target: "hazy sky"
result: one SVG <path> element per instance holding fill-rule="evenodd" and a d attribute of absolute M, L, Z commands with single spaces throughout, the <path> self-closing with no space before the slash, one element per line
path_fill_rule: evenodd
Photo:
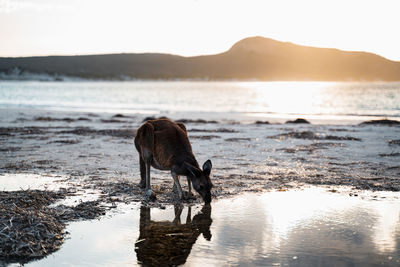
<path fill-rule="evenodd" d="M 247 0 L 240 1 L 230 0 L 42 0 L 0 0 L 0 56 L 64 55 L 133 52 L 156 52 L 177 54 L 186 56 L 218 53 L 227 50 L 236 42 L 243 38 L 256 35 L 306 45 L 372 52 L 400 62 L 400 0 L 357 0 L 335 1 L 311 0 L 304 1 L 270 0 L 259 1 Z"/>

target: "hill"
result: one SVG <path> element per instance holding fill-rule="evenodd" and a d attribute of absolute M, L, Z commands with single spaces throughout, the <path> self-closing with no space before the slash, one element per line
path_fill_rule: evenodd
<path fill-rule="evenodd" d="M 308 47 L 261 37 L 250 37 L 242 40 L 233 45 L 228 51 L 219 54 L 193 57 L 184 57 L 175 55 L 150 53 L 144 54 L 119 54 L 68 56 L 26 57 L 14 58 L 0 58 L 0 79 L 30 77 L 29 75 L 44 74 L 53 77 L 74 77 L 94 79 L 208 79 L 222 80 L 231 79 L 247 80 L 251 79 L 264 80 L 311 80 L 344 81 L 354 80 L 369 81 L 400 81 L 400 62 L 391 61 L 380 56 L 371 53 L 342 51 L 337 49 Z"/>

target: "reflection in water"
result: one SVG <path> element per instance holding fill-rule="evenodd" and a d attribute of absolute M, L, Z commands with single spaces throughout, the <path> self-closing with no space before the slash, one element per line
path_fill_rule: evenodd
<path fill-rule="evenodd" d="M 196 241 L 199 235 L 202 234 L 206 240 L 211 241 L 211 236 L 210 227 L 212 223 L 211 214 L 211 205 L 205 204 L 200 212 L 191 219 L 191 207 L 188 207 L 188 211 L 186 221 L 183 225 L 181 222 L 182 205 L 174 205 L 175 217 L 173 221 L 152 221 L 149 207 L 142 206 L 140 210 L 140 223 L 139 228 L 140 232 L 136 247 L 137 258 L 139 262 L 145 265 L 158 266 L 162 265 L 167 266 L 184 264 L 189 255 L 193 245 Z"/>
<path fill-rule="evenodd" d="M 194 206 L 190 207 L 168 206 L 164 209 L 154 208 L 150 209 L 136 205 L 122 205 L 118 212 L 98 220 L 71 223 L 67 228 L 71 238 L 67 240 L 60 250 L 41 260 L 28 263 L 23 266 L 129 266 L 142 264 L 146 266 L 164 266 L 184 264 L 190 266 L 394 266 L 400 266 L 400 196 L 398 192 L 387 192 L 357 191 L 358 196 L 350 195 L 351 189 L 339 188 L 334 193 L 323 187 L 312 187 L 301 190 L 295 190 L 268 192 L 260 194 L 248 193 L 229 198 L 215 200 L 212 204 L 212 221 L 210 206 Z M 136 240 L 136 253 L 132 250 Z M 196 214 L 193 218 L 191 213 Z"/>
<path fill-rule="evenodd" d="M 244 265 L 259 266 L 288 265 L 293 266 L 373 266 L 377 265 L 392 266 L 400 266 L 400 233 L 399 229 L 400 202 L 397 193 L 359 192 L 359 197 L 349 197 L 348 192 L 338 193 L 331 193 L 321 187 L 281 192 L 270 192 L 258 195 L 254 194 L 244 194 L 230 201 L 224 200 L 213 203 L 213 218 L 214 222 L 212 226 L 213 239 L 209 246 L 200 240 L 194 245 L 187 262 L 194 264 L 218 265 L 226 263 L 231 266 L 240 266 Z"/>

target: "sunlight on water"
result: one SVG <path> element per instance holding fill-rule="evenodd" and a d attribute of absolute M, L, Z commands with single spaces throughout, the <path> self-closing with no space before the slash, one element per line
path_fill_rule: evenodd
<path fill-rule="evenodd" d="M 171 82 L 155 81 L 136 82 L 22 82 L 0 82 L 0 108 L 19 108 L 67 111 L 145 113 L 149 114 L 160 113 L 166 114 L 180 112 L 188 113 L 203 112 L 219 113 L 222 117 L 227 113 L 241 113 L 282 117 L 298 116 L 321 117 L 327 116 L 331 118 L 353 116 L 400 117 L 400 83 L 346 83 L 324 82 L 200 82 L 178 81 Z"/>
<path fill-rule="evenodd" d="M 346 115 L 379 116 L 383 115 L 390 116 L 399 116 L 400 85 L 395 83 L 351 83 L 329 82 L 256 82 L 252 83 L 244 83 L 244 86 L 251 90 L 255 90 L 257 99 L 264 104 L 265 109 L 263 112 L 282 114 L 327 115 L 325 116 L 340 115 Z M 386 110 L 386 114 L 381 113 L 387 107 L 392 107 L 392 110 Z"/>
<path fill-rule="evenodd" d="M 266 113 L 267 112 L 282 114 L 322 114 L 322 104 L 328 104 L 326 103 L 321 103 L 324 101 L 323 96 L 323 90 L 328 88 L 337 86 L 337 83 L 317 82 L 255 82 L 253 83 L 243 83 L 243 86 L 255 92 L 255 99 L 264 105 Z"/>
<path fill-rule="evenodd" d="M 42 260 L 30 263 L 25 266 L 34 266 L 75 265 L 83 262 L 88 265 L 105 266 L 129 266 L 141 263 L 148 265 L 162 262 L 166 265 L 175 265 L 184 263 L 188 266 L 250 265 L 261 266 L 279 264 L 311 266 L 316 264 L 343 265 L 366 265 L 383 264 L 387 266 L 395 266 L 399 264 L 400 238 L 399 220 L 400 204 L 397 193 L 388 192 L 359 192 L 357 197 L 349 196 L 350 188 L 339 188 L 333 193 L 322 187 L 310 187 L 303 190 L 291 190 L 283 192 L 269 192 L 261 194 L 248 193 L 229 199 L 214 200 L 211 208 L 204 206 L 185 207 L 181 206 L 169 206 L 164 209 L 152 208 L 136 205 L 127 205 L 120 208 L 120 213 L 97 221 L 72 223 L 68 228 L 71 236 L 59 251 Z"/>

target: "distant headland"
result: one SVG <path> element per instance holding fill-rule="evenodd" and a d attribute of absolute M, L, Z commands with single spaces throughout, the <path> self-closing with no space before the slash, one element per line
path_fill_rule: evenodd
<path fill-rule="evenodd" d="M 301 80 L 324 81 L 400 81 L 400 62 L 391 61 L 375 54 L 364 52 L 352 52 L 329 48 L 322 48 L 303 46 L 262 37 L 250 37 L 237 42 L 227 51 L 219 54 L 190 57 L 156 53 L 134 54 L 115 54 L 93 55 L 0 58 L 0 80 L 21 80 L 28 79 L 39 80 L 46 76 L 49 80 L 62 80 L 66 78 L 112 80 L 133 80 L 137 79 L 152 80 L 173 80 L 177 79 L 200 80 L 226 80 L 297 81 Z"/>

